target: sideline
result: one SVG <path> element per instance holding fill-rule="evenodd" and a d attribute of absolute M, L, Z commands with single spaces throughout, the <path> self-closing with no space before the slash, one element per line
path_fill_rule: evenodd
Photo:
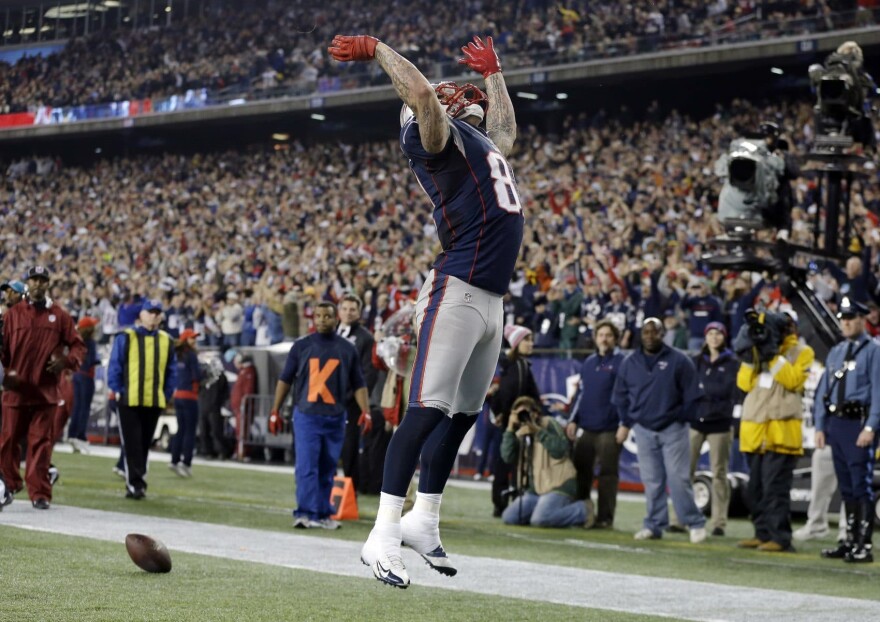
<path fill-rule="evenodd" d="M 247 463 L 231 460 L 209 460 L 195 456 L 192 463 L 196 466 L 203 466 L 268 473 L 285 474 L 292 475 L 294 471 L 293 464 L 268 464 L 251 462 Z M 448 481 L 447 486 L 466 489 L 490 490 L 492 484 L 486 480 L 475 481 L 469 478 L 453 478 Z M 87 456 L 117 459 L 119 455 L 119 446 L 91 445 Z M 151 449 L 148 458 L 150 463 L 168 463 L 170 459 L 168 452 Z M 644 502 L 644 497 L 641 493 L 618 492 L 618 502 Z M 74 454 L 71 445 L 66 442 L 57 442 L 53 449 L 53 453 Z"/>
<path fill-rule="evenodd" d="M 460 573 L 454 578 L 442 577 L 428 568 L 412 550 L 404 549 L 403 556 L 412 580 L 411 590 L 438 588 L 631 613 L 647 614 L 684 620 L 745 622 L 759 618 L 805 622 L 848 622 L 858 619 L 877 619 L 878 603 L 873 601 L 674 579 L 668 579 L 453 554 Z M 0 515 L 0 525 L 120 543 L 120 547 L 127 533 L 137 532 L 149 534 L 163 541 L 171 550 L 351 577 L 376 583 L 376 589 L 383 589 L 359 561 L 360 543 L 308 535 L 288 534 L 189 521 L 55 505 L 48 511 L 36 512 L 26 503 L 17 502 L 6 507 Z"/>

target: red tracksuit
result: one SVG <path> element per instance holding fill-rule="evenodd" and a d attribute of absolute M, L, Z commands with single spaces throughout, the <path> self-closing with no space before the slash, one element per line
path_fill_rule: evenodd
<path fill-rule="evenodd" d="M 22 481 L 19 470 L 20 456 L 19 439 L 27 433 L 28 453 L 25 479 L 31 501 L 40 498 L 52 500 L 48 474 L 54 440 L 54 417 L 59 401 L 59 376 L 46 371 L 46 366 L 54 352 L 60 353 L 64 345 L 69 348 L 66 363 L 67 368 L 78 369 L 86 353 L 86 347 L 67 312 L 54 302 L 46 309 L 22 300 L 7 311 L 3 325 L 3 345 L 0 358 L 8 376 L 14 370 L 19 384 L 2 392 L 3 422 L 0 431 L 0 469 L 10 490 L 21 489 Z"/>

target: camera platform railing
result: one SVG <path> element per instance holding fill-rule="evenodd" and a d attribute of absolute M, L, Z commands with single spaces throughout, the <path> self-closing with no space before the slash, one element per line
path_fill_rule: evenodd
<path fill-rule="evenodd" d="M 814 149 L 805 156 L 801 169 L 802 173 L 813 173 L 816 177 L 818 185 L 817 196 L 824 197 L 824 205 L 818 204 L 813 225 L 813 244 L 816 249 L 821 248 L 826 256 L 842 259 L 847 250 L 851 236 L 850 191 L 855 176 L 866 176 L 874 172 L 874 164 L 872 160 L 862 155 L 847 152 L 853 145 L 852 139 L 845 136 L 817 136 Z M 843 231 L 840 230 L 840 217 L 842 213 L 844 217 Z M 824 223 L 820 222 L 824 207 Z M 824 244 L 819 243 L 824 235 Z"/>
<path fill-rule="evenodd" d="M 778 242 L 761 241 L 756 238 L 758 231 L 764 228 L 763 223 L 744 219 L 727 219 L 724 223 L 726 233 L 709 240 L 706 245 L 710 253 L 703 254 L 702 261 L 714 269 L 721 270 L 750 271 L 775 273 L 783 269 L 784 265 L 778 256 Z"/>

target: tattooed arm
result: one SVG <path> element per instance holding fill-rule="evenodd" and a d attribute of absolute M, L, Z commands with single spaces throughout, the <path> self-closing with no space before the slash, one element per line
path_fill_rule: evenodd
<path fill-rule="evenodd" d="M 446 115 L 433 88 L 428 81 L 415 66 L 388 46 L 380 42 L 376 47 L 375 58 L 391 79 L 394 87 L 401 99 L 413 110 L 419 125 L 419 132 L 423 148 L 430 153 L 438 153 L 444 149 L 449 137 L 449 127 Z"/>
<path fill-rule="evenodd" d="M 492 37 L 487 37 L 485 42 L 479 37 L 475 35 L 474 40 L 461 48 L 464 55 L 458 62 L 484 75 L 489 103 L 486 118 L 487 133 L 503 155 L 507 156 L 510 152 L 516 137 L 516 127 L 514 111 L 501 70 L 500 61 L 495 51 Z"/>
<path fill-rule="evenodd" d="M 502 155 L 507 156 L 512 149 L 516 136 L 516 126 L 515 115 L 512 102 L 509 96 L 502 73 L 498 72 L 488 76 L 485 80 L 489 104 L 486 116 L 486 127 L 488 135 L 498 148 Z"/>
<path fill-rule="evenodd" d="M 336 60 L 344 62 L 353 61 L 370 61 L 375 59 L 389 76 L 398 94 L 404 102 L 413 112 L 418 122 L 422 145 L 428 153 L 438 153 L 445 148 L 450 132 L 447 117 L 433 88 L 428 81 L 415 66 L 392 49 L 375 38 L 367 35 L 336 35 L 328 49 L 330 56 Z"/>

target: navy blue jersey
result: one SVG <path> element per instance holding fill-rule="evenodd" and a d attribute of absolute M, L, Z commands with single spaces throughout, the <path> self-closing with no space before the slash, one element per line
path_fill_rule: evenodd
<path fill-rule="evenodd" d="M 315 333 L 295 341 L 288 354 L 280 380 L 288 384 L 296 384 L 296 408 L 301 412 L 314 415 L 338 415 L 346 412 L 345 396 L 348 390 L 354 391 L 366 386 L 355 345 L 334 333 L 329 335 Z"/>
<path fill-rule="evenodd" d="M 400 144 L 418 181 L 433 204 L 433 216 L 442 248 L 433 265 L 433 269 L 502 296 L 507 292 L 522 241 L 524 218 L 513 172 L 507 161 L 484 131 L 460 120 L 450 120 L 450 140 L 440 153 L 430 154 L 422 147 L 417 120 L 413 116 L 401 129 Z"/>

